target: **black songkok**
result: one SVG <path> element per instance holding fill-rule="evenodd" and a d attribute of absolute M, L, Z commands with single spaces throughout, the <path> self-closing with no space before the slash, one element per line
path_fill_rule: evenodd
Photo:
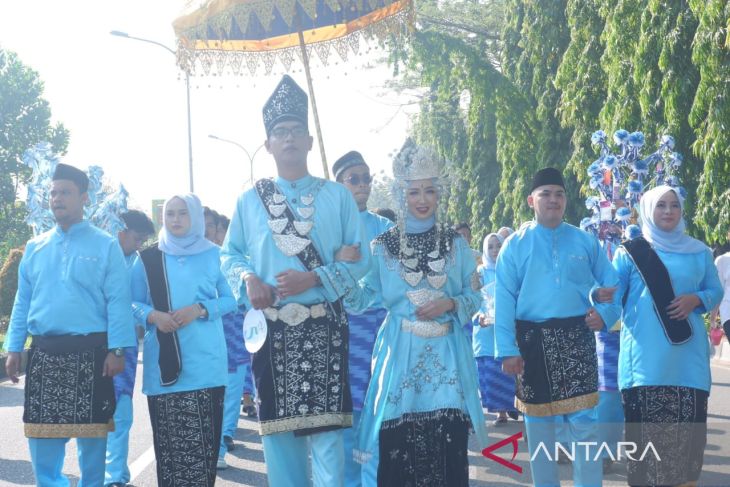
<path fill-rule="evenodd" d="M 538 187 L 546 185 L 555 185 L 565 188 L 563 177 L 560 171 L 551 167 L 550 167 L 539 170 L 534 176 L 530 192 L 532 192 Z"/>
<path fill-rule="evenodd" d="M 58 163 L 53 175 L 52 180 L 69 180 L 75 183 L 79 187 L 80 193 L 88 192 L 89 182 L 87 174 L 77 168 L 63 163 Z"/>
<path fill-rule="evenodd" d="M 339 176 L 346 170 L 352 167 L 359 165 L 367 165 L 363 157 L 359 152 L 355 151 L 351 151 L 339 158 L 334 164 L 332 168 L 334 174 L 335 180 L 339 180 Z"/>
<path fill-rule="evenodd" d="M 274 91 L 267 101 L 263 108 L 263 119 L 267 137 L 276 124 L 286 121 L 297 121 L 303 124 L 308 130 L 308 98 L 306 94 L 289 75 L 284 75 Z"/>

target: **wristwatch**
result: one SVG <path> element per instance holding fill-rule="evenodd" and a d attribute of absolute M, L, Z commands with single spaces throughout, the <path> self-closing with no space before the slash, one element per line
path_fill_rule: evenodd
<path fill-rule="evenodd" d="M 124 354 L 124 348 L 116 348 L 111 350 L 111 352 L 117 357 L 122 357 Z"/>
<path fill-rule="evenodd" d="M 200 313 L 199 318 L 202 319 L 207 318 L 208 314 L 207 308 L 201 303 L 200 302 L 196 304 L 198 305 L 200 309 Z"/>

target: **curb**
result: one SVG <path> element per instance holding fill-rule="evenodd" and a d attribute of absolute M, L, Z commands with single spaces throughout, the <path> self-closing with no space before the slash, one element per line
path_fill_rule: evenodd
<path fill-rule="evenodd" d="M 710 343 L 710 357 L 712 362 L 714 362 L 725 365 L 730 365 L 730 343 L 726 337 L 723 337 L 719 345 L 715 346 Z"/>

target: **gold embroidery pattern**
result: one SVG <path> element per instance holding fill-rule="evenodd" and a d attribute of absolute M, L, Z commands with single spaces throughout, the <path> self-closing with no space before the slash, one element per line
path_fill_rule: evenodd
<path fill-rule="evenodd" d="M 522 402 L 520 399 L 515 398 L 515 405 L 518 410 L 526 415 L 537 416 L 552 416 L 562 414 L 566 414 L 593 407 L 598 404 L 598 393 L 594 392 L 589 394 L 543 404 L 531 404 Z"/>

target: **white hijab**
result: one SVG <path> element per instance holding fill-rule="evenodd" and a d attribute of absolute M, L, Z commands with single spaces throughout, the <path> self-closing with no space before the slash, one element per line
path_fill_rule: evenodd
<path fill-rule="evenodd" d="M 665 184 L 654 188 L 643 195 L 640 200 L 639 211 L 643 235 L 645 239 L 651 243 L 654 248 L 667 252 L 692 254 L 706 251 L 708 247 L 700 241 L 688 236 L 685 232 L 686 225 L 683 217 L 674 229 L 670 231 L 664 231 L 657 227 L 654 221 L 654 212 L 660 198 L 670 191 L 675 192 L 683 211 L 684 207 L 684 201 L 678 190 Z"/>
<path fill-rule="evenodd" d="M 178 256 L 187 256 L 201 253 L 211 248 L 217 246 L 205 238 L 205 222 L 202 204 L 197 196 L 191 193 L 187 193 L 173 196 L 165 201 L 163 208 L 163 224 L 159 234 L 158 248 L 166 254 Z M 166 209 L 171 200 L 175 198 L 180 198 L 187 206 L 191 222 L 191 226 L 187 234 L 182 237 L 177 237 L 171 234 L 166 228 Z"/>
<path fill-rule="evenodd" d="M 496 259 L 492 260 L 489 255 L 488 247 L 489 243 L 489 239 L 494 236 L 499 240 L 500 244 L 504 244 L 504 238 L 496 233 L 490 233 L 484 238 L 483 243 L 482 261 L 483 265 L 486 269 L 496 269 Z"/>

